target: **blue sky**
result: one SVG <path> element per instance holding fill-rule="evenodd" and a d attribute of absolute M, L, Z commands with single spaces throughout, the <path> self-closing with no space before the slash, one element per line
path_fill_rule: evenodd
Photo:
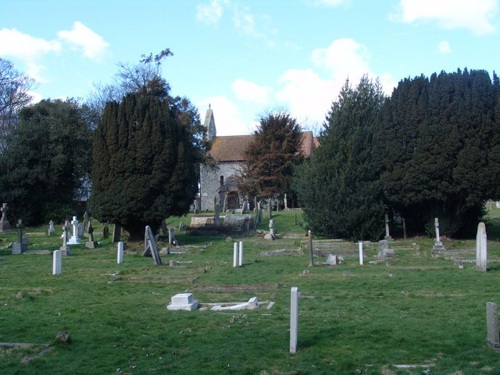
<path fill-rule="evenodd" d="M 218 135 L 248 134 L 254 129 L 260 115 L 278 108 L 290 111 L 306 129 L 319 129 L 331 105 L 348 77 L 355 85 L 363 74 L 379 78 L 388 95 L 401 79 L 443 71 L 452 72 L 458 68 L 483 69 L 492 74 L 500 65 L 500 30 L 499 0 L 175 0 L 2 0 L 0 19 L 0 57 L 12 61 L 17 69 L 33 76 L 38 82 L 33 94 L 36 99 L 74 97 L 87 98 L 95 83 L 110 83 L 119 63 L 137 63 L 143 54 L 157 53 L 168 47 L 175 54 L 163 62 L 163 75 L 171 85 L 173 95 L 186 96 L 197 106 L 203 119 L 209 103 L 214 111 Z"/>

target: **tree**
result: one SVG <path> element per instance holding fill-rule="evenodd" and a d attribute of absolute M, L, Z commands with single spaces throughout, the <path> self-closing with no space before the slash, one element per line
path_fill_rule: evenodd
<path fill-rule="evenodd" d="M 320 139 L 321 145 L 309 160 L 295 169 L 293 185 L 298 194 L 299 202 L 302 206 L 311 229 L 317 233 L 336 238 L 347 238 L 356 240 L 369 239 L 378 239 L 383 232 L 383 220 L 385 209 L 382 200 L 380 186 L 372 156 L 373 132 L 379 121 L 381 109 L 385 99 L 382 89 L 378 81 L 372 82 L 365 75 L 354 89 L 347 80 L 343 87 L 337 101 L 333 103 L 327 116 L 325 126 Z"/>
<path fill-rule="evenodd" d="M 14 67 L 12 63 L 7 60 L 0 58 L 0 154 L 5 148 L 5 138 L 10 131 L 14 127 L 17 116 L 17 112 L 22 108 L 30 103 L 33 98 L 29 94 L 29 90 L 34 86 L 34 80 L 27 75 L 19 72 Z"/>
<path fill-rule="evenodd" d="M 86 107 L 73 100 L 44 100 L 36 104 L 22 109 L 19 113 L 19 120 L 17 126 L 11 130 L 6 139 L 7 149 L 0 157 L 0 190 L 2 194 L 2 201 L 8 202 L 12 209 L 11 215 L 18 218 L 31 225 L 39 224 L 54 219 L 63 219 L 72 206 L 75 192 L 90 173 L 92 131 L 86 119 Z M 58 218 L 50 216 L 55 214 L 61 214 Z"/>
<path fill-rule="evenodd" d="M 292 168 L 303 160 L 301 149 L 301 129 L 296 120 L 284 111 L 277 111 L 261 117 L 259 127 L 254 133 L 255 137 L 245 151 L 246 163 L 242 171 L 242 178 L 240 184 L 240 188 L 251 196 L 257 196 L 268 198 L 275 198 L 291 191 Z"/>
<path fill-rule="evenodd" d="M 435 216 L 440 218 L 441 233 L 451 236 L 470 234 L 483 214 L 483 204 L 486 199 L 500 198 L 500 122 L 495 112 L 500 96 L 498 79 L 495 74 L 492 81 L 487 71 L 470 71 L 466 69 L 462 72 L 433 74 L 429 79 L 423 76 L 401 81 L 384 108 L 383 120 L 376 136 L 378 145 L 376 158 L 381 168 L 381 179 L 386 203 L 405 216 L 408 225 L 423 233 L 426 227 L 431 228 Z"/>
<path fill-rule="evenodd" d="M 162 220 L 171 215 L 179 215 L 187 212 L 197 190 L 197 181 L 194 166 L 196 155 L 189 130 L 183 123 L 182 114 L 170 97 L 164 98 L 143 91 L 127 94 L 120 103 L 110 102 L 106 105 L 102 119 L 95 133 L 93 148 L 93 190 L 91 202 L 93 213 L 99 220 L 121 224 L 129 233 L 133 240 L 142 239 L 146 224 L 158 229 Z"/>

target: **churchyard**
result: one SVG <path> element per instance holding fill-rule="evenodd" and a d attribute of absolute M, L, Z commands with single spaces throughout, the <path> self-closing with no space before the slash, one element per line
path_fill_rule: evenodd
<path fill-rule="evenodd" d="M 0 374 L 270 374 L 500 374 L 500 351 L 488 342 L 486 302 L 500 303 L 500 209 L 494 208 L 490 213 L 492 227 L 488 225 L 487 270 L 483 272 L 476 269 L 476 239 L 464 240 L 441 239 L 446 251 L 434 252 L 435 238 L 393 239 L 382 257 L 379 243 L 363 243 L 363 265 L 359 258 L 359 244 L 337 240 L 312 238 L 313 266 L 302 215 L 292 211 L 274 213 L 275 240 L 266 240 L 263 236 L 270 230 L 267 214 L 255 232 L 242 236 L 190 236 L 178 229 L 181 222 L 188 223 L 189 217 L 167 219 L 167 227 L 175 229 L 176 242 L 167 255 L 168 237 L 156 242 L 162 265 L 157 265 L 153 257 L 144 257 L 144 243 L 126 243 L 122 262 L 117 262 L 117 243 L 102 237 L 102 226 L 94 221 L 95 248 L 87 248 L 85 243 L 69 245 L 71 256 L 61 256 L 60 273 L 53 274 L 53 252 L 61 248 L 62 225 L 56 225 L 54 235 L 48 237 L 48 227 L 24 228 L 23 236 L 30 239 L 23 254 L 12 254 L 11 245 L 19 235 L 11 221 L 12 232 L 0 234 Z M 291 353 L 290 330 L 291 288 L 298 288 L 297 340 L 295 353 Z M 166 309 L 174 295 L 191 293 L 199 308 L 192 311 Z M 234 264 L 235 242 L 245 245 L 241 265 Z M 258 309 L 231 309 L 238 304 L 243 305 L 251 299 L 258 301 Z"/>

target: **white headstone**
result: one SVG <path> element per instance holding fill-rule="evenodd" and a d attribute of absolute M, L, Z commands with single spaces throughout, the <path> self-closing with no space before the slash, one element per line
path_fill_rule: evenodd
<path fill-rule="evenodd" d="M 360 241 L 358 245 L 359 249 L 359 261 L 360 265 L 363 265 L 364 258 L 363 249 L 363 243 Z"/>
<path fill-rule="evenodd" d="M 53 275 L 56 275 L 61 274 L 62 266 L 62 251 L 60 250 L 55 250 L 53 253 Z"/>
<path fill-rule="evenodd" d="M 167 307 L 168 310 L 185 310 L 190 311 L 198 309 L 198 303 L 193 297 L 192 293 L 181 293 L 174 295 L 171 299 L 171 303 Z"/>
<path fill-rule="evenodd" d="M 433 251 L 436 252 L 442 252 L 446 251 L 446 250 L 441 241 L 440 238 L 439 220 L 436 216 L 435 221 L 435 230 L 436 236 L 435 243 L 433 247 Z"/>
<path fill-rule="evenodd" d="M 124 249 L 124 243 L 120 241 L 117 246 L 117 264 L 121 264 L 123 263 Z"/>
<path fill-rule="evenodd" d="M 299 291 L 297 287 L 291 287 L 291 294 L 290 317 L 290 353 L 292 354 L 296 353 L 297 346 L 298 328 L 298 303 Z"/>
<path fill-rule="evenodd" d="M 243 264 L 243 256 L 244 246 L 242 241 L 239 242 L 238 261 L 238 266 L 242 266 Z"/>
<path fill-rule="evenodd" d="M 486 272 L 487 268 L 487 237 L 485 224 L 481 221 L 478 225 L 476 240 L 476 268 L 480 271 Z"/>
<path fill-rule="evenodd" d="M 238 244 L 236 241 L 233 245 L 233 267 L 238 267 L 239 261 L 239 249 Z"/>
<path fill-rule="evenodd" d="M 51 219 L 49 223 L 48 236 L 51 236 L 55 234 L 54 222 Z"/>

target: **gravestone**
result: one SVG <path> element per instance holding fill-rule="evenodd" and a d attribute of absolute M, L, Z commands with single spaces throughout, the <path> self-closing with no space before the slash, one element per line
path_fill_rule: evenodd
<path fill-rule="evenodd" d="M 88 230 L 88 226 L 90 222 L 88 213 L 85 210 L 83 217 L 83 230 L 84 232 Z M 83 233 L 82 236 L 80 237 L 83 237 Z"/>
<path fill-rule="evenodd" d="M 109 228 L 108 223 L 104 223 L 103 226 L 103 232 L 102 230 L 103 239 L 105 239 L 109 238 Z"/>
<path fill-rule="evenodd" d="M 171 303 L 167 307 L 168 310 L 183 310 L 190 311 L 198 309 L 198 303 L 193 297 L 192 293 L 182 293 L 174 295 L 171 299 Z"/>
<path fill-rule="evenodd" d="M 436 236 L 435 243 L 433 247 L 433 252 L 442 252 L 446 251 L 446 250 L 442 243 L 440 239 L 439 222 L 439 220 L 436 216 L 435 221 L 435 230 Z"/>
<path fill-rule="evenodd" d="M 124 243 L 120 241 L 117 246 L 117 264 L 121 264 L 123 263 L 124 249 Z"/>
<path fill-rule="evenodd" d="M 337 255 L 331 254 L 329 254 L 327 258 L 326 264 L 329 265 L 338 265 L 339 263 L 339 261 Z"/>
<path fill-rule="evenodd" d="M 272 236 L 274 237 L 275 236 L 275 232 L 274 221 L 272 218 L 270 221 L 269 219 L 269 231 L 271 235 Z"/>
<path fill-rule="evenodd" d="M 52 221 L 51 219 L 49 223 L 48 236 L 51 236 L 55 234 L 55 231 L 53 219 Z"/>
<path fill-rule="evenodd" d="M 161 265 L 162 263 L 161 259 L 159 255 L 156 243 L 156 240 L 154 236 L 150 227 L 146 225 L 145 230 L 145 249 L 143 255 L 144 256 L 152 256 L 154 261 L 155 265 Z"/>
<path fill-rule="evenodd" d="M 62 239 L 63 237 L 63 243 L 60 249 L 62 253 L 62 255 L 69 256 L 71 255 L 70 247 L 68 245 L 68 241 L 69 223 L 66 219 L 65 224 L 62 228 L 63 232 Z"/>
<path fill-rule="evenodd" d="M 394 251 L 393 250 L 389 248 L 389 242 L 386 240 L 382 240 L 380 241 L 379 242 L 379 251 L 378 255 L 379 259 L 384 260 L 386 259 L 388 255 L 390 255 L 394 254 Z"/>
<path fill-rule="evenodd" d="M 238 267 L 239 259 L 239 247 L 237 242 L 234 242 L 233 247 L 233 267 Z"/>
<path fill-rule="evenodd" d="M 290 353 L 292 354 L 296 353 L 297 346 L 298 330 L 298 305 L 299 291 L 297 287 L 292 287 L 291 290 L 290 318 Z"/>
<path fill-rule="evenodd" d="M 93 234 L 94 230 L 91 222 L 90 221 L 88 227 L 89 241 L 86 242 L 86 248 L 97 248 L 98 244 L 98 242 L 94 240 L 94 238 Z"/>
<path fill-rule="evenodd" d="M 176 242 L 174 230 L 173 228 L 170 228 L 168 231 L 169 245 L 176 245 Z"/>
<path fill-rule="evenodd" d="M 79 238 L 83 238 L 85 234 L 85 228 L 84 223 L 78 223 L 77 228 L 77 237 Z"/>
<path fill-rule="evenodd" d="M 68 242 L 69 245 L 76 245 L 81 244 L 81 241 L 78 235 L 77 228 L 79 223 L 76 216 L 73 216 L 73 220 L 71 222 L 73 229 L 73 233 L 71 237 Z"/>
<path fill-rule="evenodd" d="M 487 343 L 495 348 L 500 348 L 500 338 L 498 322 L 498 309 L 497 304 L 491 302 L 487 302 L 486 305 L 487 330 Z"/>
<path fill-rule="evenodd" d="M 121 225 L 119 224 L 115 224 L 113 228 L 112 241 L 114 243 L 119 242 L 121 238 Z"/>
<path fill-rule="evenodd" d="M 487 272 L 487 237 L 485 224 L 483 222 L 479 222 L 477 230 L 476 243 L 476 267 L 478 271 Z"/>
<path fill-rule="evenodd" d="M 12 254 L 21 254 L 25 251 L 27 250 L 27 245 L 23 241 L 23 230 L 25 227 L 22 222 L 22 220 L 19 220 L 17 226 L 16 224 L 17 230 L 17 240 L 12 246 Z"/>
<path fill-rule="evenodd" d="M 0 233 L 5 233 L 10 231 L 10 225 L 8 220 L 7 219 L 7 212 L 9 209 L 7 203 L 3 203 L 3 204 L 0 210 L 1 210 L 2 214 L 0 220 Z"/>
<path fill-rule="evenodd" d="M 53 269 L 52 273 L 53 275 L 57 275 L 61 274 L 62 268 L 62 251 L 60 250 L 55 250 L 53 253 Z"/>
<path fill-rule="evenodd" d="M 390 237 L 389 226 L 389 221 L 388 214 L 385 214 L 385 232 L 386 230 L 385 240 L 390 241 L 392 241 L 393 240 L 391 236 Z"/>
<path fill-rule="evenodd" d="M 241 266 L 243 265 L 243 258 L 244 246 L 242 241 L 239 242 L 238 257 L 238 266 L 242 267 Z"/>
<path fill-rule="evenodd" d="M 362 265 L 363 265 L 364 260 L 363 245 L 363 244 L 360 240 L 358 245 L 359 251 L 359 264 Z"/>

